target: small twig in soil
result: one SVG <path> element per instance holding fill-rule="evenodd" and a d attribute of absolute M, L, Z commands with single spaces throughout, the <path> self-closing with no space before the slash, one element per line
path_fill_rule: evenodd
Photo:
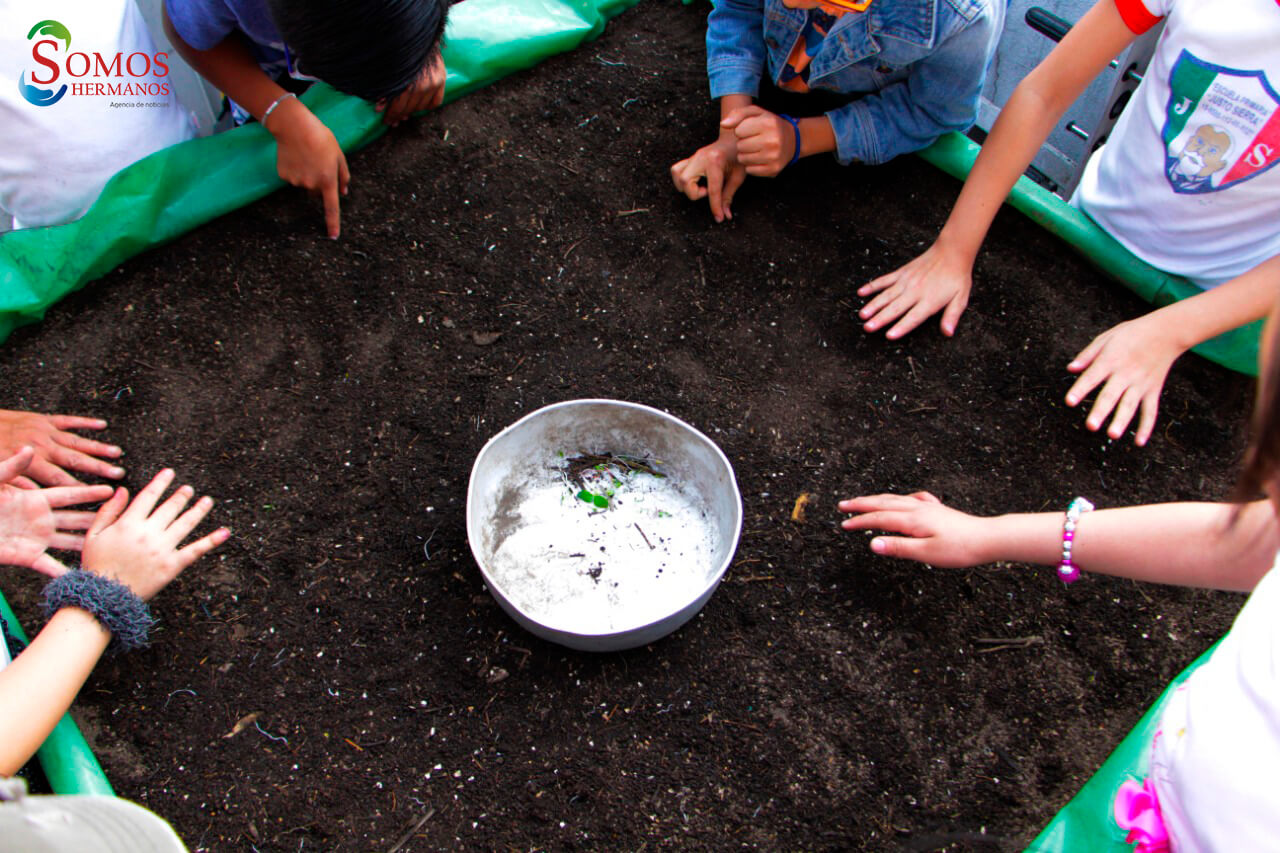
<path fill-rule="evenodd" d="M 1043 643 L 1043 636 L 1029 636 L 1013 638 L 990 638 L 984 637 L 974 638 L 973 643 L 988 646 L 987 648 L 979 649 L 977 653 L 986 653 L 1009 649 L 1024 648 Z"/>
<path fill-rule="evenodd" d="M 582 238 L 573 243 L 563 254 L 562 258 L 567 260 L 568 256 L 586 239 Z"/>
<path fill-rule="evenodd" d="M 735 582 L 741 583 L 758 582 L 774 580 L 776 576 L 770 575 L 753 575 L 740 578 L 734 578 Z"/>
<path fill-rule="evenodd" d="M 619 218 L 637 214 L 650 212 L 650 208 L 636 208 L 619 212 L 615 215 Z"/>
<path fill-rule="evenodd" d="M 698 258 L 698 264 L 702 289 L 703 287 L 704 291 L 706 287 L 706 280 L 704 264 L 700 255 Z"/>
<path fill-rule="evenodd" d="M 648 546 L 650 550 L 656 549 L 648 539 L 644 532 L 637 523 L 633 523 L 633 524 L 644 540 Z"/>
<path fill-rule="evenodd" d="M 417 821 L 410 830 L 403 835 L 388 851 L 388 853 L 396 853 L 407 843 L 408 843 L 419 830 L 435 813 L 434 807 L 427 810 Z"/>
<path fill-rule="evenodd" d="M 918 382 L 916 367 L 914 360 L 911 356 L 908 356 L 908 364 L 912 375 L 913 381 Z"/>

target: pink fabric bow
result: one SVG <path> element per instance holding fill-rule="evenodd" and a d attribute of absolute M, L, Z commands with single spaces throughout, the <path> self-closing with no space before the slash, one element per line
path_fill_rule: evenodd
<path fill-rule="evenodd" d="M 1125 843 L 1137 843 L 1133 853 L 1170 853 L 1168 833 L 1164 825 L 1154 785 L 1148 776 L 1141 785 L 1134 780 L 1125 780 L 1117 793 L 1114 806 L 1115 818 L 1120 828 L 1129 830 Z"/>

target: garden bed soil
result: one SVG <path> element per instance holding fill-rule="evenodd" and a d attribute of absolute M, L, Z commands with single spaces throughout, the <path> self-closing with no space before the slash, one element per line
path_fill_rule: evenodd
<path fill-rule="evenodd" d="M 445 107 L 354 155 L 340 241 L 325 240 L 317 207 L 290 188 L 135 259 L 66 301 L 0 348 L 0 397 L 7 407 L 101 415 L 125 451 L 133 490 L 165 464 L 220 501 L 209 523 L 230 525 L 235 538 L 173 583 L 155 602 L 162 623 L 149 650 L 100 663 L 74 710 L 118 791 L 166 816 L 195 850 L 392 850 L 477 849 L 720 849 L 1013 850 L 1025 845 L 1093 772 L 1168 681 L 1228 628 L 1241 597 L 1089 576 L 1065 590 L 1049 570 L 1010 565 L 949 572 L 872 556 L 864 535 L 840 532 L 836 500 L 854 494 L 927 488 L 967 511 L 1060 510 L 1078 493 L 1105 505 L 1223 497 L 1243 445 L 1251 382 L 1191 356 L 1174 366 L 1156 435 L 1144 450 L 1085 431 L 1082 412 L 1063 406 L 1067 362 L 1094 334 L 1147 308 L 1016 213 L 1002 212 L 977 266 L 974 297 L 954 340 L 929 326 L 894 344 L 859 330 L 855 286 L 922 251 L 941 225 L 960 184 L 910 156 L 880 168 L 842 167 L 821 156 L 743 188 L 726 225 L 671 190 L 666 168 L 713 137 L 717 111 L 707 98 L 702 44 L 706 7 L 658 0 L 621 15 L 600 39 Z M 595 656 L 549 645 L 518 629 L 487 594 L 465 540 L 463 507 L 470 466 L 485 440 L 545 403 L 608 396 L 661 407 L 708 433 L 734 463 L 746 506 L 742 541 L 724 582 L 701 614 L 675 635 L 636 651 Z M 30 628 L 39 578 L 10 571 L 4 586 Z M 800 494 L 813 495 L 805 522 L 789 520 Z"/>

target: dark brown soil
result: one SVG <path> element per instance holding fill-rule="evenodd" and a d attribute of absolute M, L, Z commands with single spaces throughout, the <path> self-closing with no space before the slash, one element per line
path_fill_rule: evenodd
<path fill-rule="evenodd" d="M 978 266 L 975 298 L 953 341 L 928 328 L 894 345 L 859 331 L 855 286 L 922 250 L 941 224 L 959 186 L 914 157 L 880 168 L 842 168 L 824 157 L 746 186 L 725 226 L 671 190 L 666 167 L 712 137 L 715 119 L 703 72 L 704 6 L 657 0 L 619 17 L 601 39 L 459 101 L 355 155 L 341 241 L 323 239 L 320 214 L 303 194 L 287 190 L 124 265 L 0 347 L 0 399 L 9 407 L 103 415 L 126 450 L 134 489 L 164 464 L 221 501 L 213 521 L 230 525 L 236 538 L 177 581 L 156 602 L 164 623 L 149 651 L 99 665 L 76 709 L 118 791 L 169 818 L 193 849 L 388 851 L 408 832 L 403 850 L 729 848 L 1007 851 L 1024 846 L 1093 771 L 1168 680 L 1228 628 L 1238 597 L 1091 577 L 1065 591 L 1049 571 L 1018 566 L 947 572 L 872 557 L 862 536 L 841 533 L 835 501 L 850 494 L 928 488 L 966 510 L 1061 509 L 1077 493 L 1107 505 L 1223 496 L 1242 445 L 1250 382 L 1192 357 L 1178 363 L 1166 388 L 1159 431 L 1146 450 L 1096 436 L 1060 401 L 1071 381 L 1063 366 L 1095 333 L 1146 308 L 1015 213 L 1002 214 Z M 465 541 L 463 507 L 471 461 L 490 435 L 542 404 L 597 395 L 660 406 L 710 434 L 733 460 L 746 505 L 744 532 L 733 566 L 707 608 L 683 630 L 648 648 L 608 656 L 570 652 L 523 633 L 486 593 Z M 9 573 L 4 583 L 29 625 L 36 578 Z M 804 524 L 787 518 L 799 493 L 815 495 Z M 1036 638 L 998 651 L 978 638 Z"/>

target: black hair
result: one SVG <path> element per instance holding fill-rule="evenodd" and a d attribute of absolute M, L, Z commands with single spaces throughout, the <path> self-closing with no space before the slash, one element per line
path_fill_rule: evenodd
<path fill-rule="evenodd" d="M 270 13 L 301 73 L 316 77 L 343 92 L 373 101 L 394 97 L 408 88 L 440 47 L 449 0 L 267 0 Z"/>

